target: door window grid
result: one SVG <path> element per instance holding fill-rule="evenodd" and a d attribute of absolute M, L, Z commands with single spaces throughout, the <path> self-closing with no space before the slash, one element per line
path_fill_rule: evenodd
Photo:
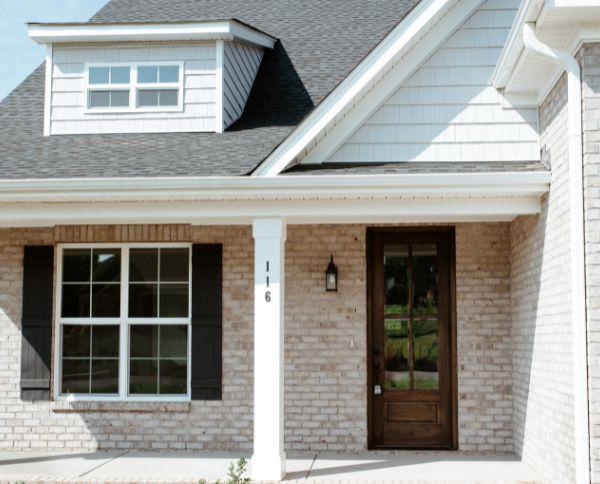
<path fill-rule="evenodd" d="M 189 356 L 191 349 L 190 329 L 191 325 L 190 317 L 191 311 L 191 244 L 165 244 L 88 244 L 59 246 L 59 279 L 56 308 L 60 338 L 56 339 L 55 394 L 59 398 L 67 398 L 73 400 L 121 400 L 125 399 L 136 400 L 189 401 L 190 389 L 190 379 Z M 186 393 L 179 395 L 129 395 L 128 389 L 129 383 L 129 328 L 133 325 L 142 323 L 153 325 L 183 325 L 186 329 L 186 357 L 180 359 L 186 361 Z M 187 308 L 185 317 L 167 317 L 129 318 L 128 313 L 129 263 L 130 249 L 155 249 L 160 251 L 164 249 L 185 249 L 187 260 Z M 61 388 L 62 376 L 62 328 L 67 325 L 82 325 L 99 326 L 116 324 L 119 326 L 119 391 L 117 396 L 109 396 L 105 394 L 79 394 L 63 393 Z M 62 309 L 62 287 L 64 255 L 67 250 L 87 250 L 97 249 L 105 250 L 118 249 L 121 255 L 120 264 L 120 317 L 116 318 L 78 317 L 63 317 L 61 313 Z M 182 284 L 179 280 L 172 284 Z"/>
<path fill-rule="evenodd" d="M 437 345 L 437 267 L 433 268 L 435 290 L 428 286 L 425 297 L 417 299 L 416 286 L 421 287 L 422 272 L 415 275 L 415 261 L 433 255 L 437 259 L 437 246 L 409 244 L 401 246 L 393 246 L 394 255 L 390 257 L 384 248 L 384 285 L 386 289 L 384 315 L 385 387 L 389 390 L 437 390 L 439 385 Z M 394 304 L 388 304 L 390 296 Z M 400 273 L 400 282 L 395 278 Z M 390 270 L 395 272 L 387 274 Z M 406 281 L 405 287 L 402 280 Z"/>

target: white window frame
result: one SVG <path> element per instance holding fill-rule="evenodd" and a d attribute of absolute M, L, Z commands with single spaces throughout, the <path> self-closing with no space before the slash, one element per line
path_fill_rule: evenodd
<path fill-rule="evenodd" d="M 82 244 L 57 244 L 58 253 L 55 298 L 55 306 L 54 371 L 54 400 L 81 401 L 184 402 L 191 402 L 191 359 L 192 263 L 192 243 L 86 243 Z M 139 248 L 152 249 L 171 248 L 187 248 L 189 252 L 188 318 L 128 318 L 129 298 L 129 250 Z M 162 325 L 187 325 L 188 330 L 187 367 L 187 395 L 129 395 L 129 326 L 141 324 Z M 120 314 L 119 318 L 65 318 L 61 317 L 62 307 L 62 288 L 63 280 L 62 276 L 63 254 L 65 249 L 117 249 L 121 249 Z M 119 325 L 119 395 L 91 394 L 61 394 L 62 364 L 62 342 L 63 326 L 72 324 L 97 326 L 102 325 Z"/>
<path fill-rule="evenodd" d="M 88 114 L 135 113 L 183 112 L 184 102 L 185 70 L 183 61 L 150 61 L 146 62 L 118 62 L 84 63 L 85 100 L 84 113 Z M 177 66 L 179 70 L 179 81 L 175 83 L 138 83 L 138 68 L 143 66 Z M 89 74 L 90 68 L 103 67 L 126 67 L 130 67 L 130 82 L 126 84 L 89 84 Z M 178 90 L 178 106 L 156 106 L 138 107 L 138 93 L 139 89 L 162 90 Z M 100 107 L 92 108 L 89 103 L 90 91 L 120 91 L 129 89 L 129 107 Z"/>

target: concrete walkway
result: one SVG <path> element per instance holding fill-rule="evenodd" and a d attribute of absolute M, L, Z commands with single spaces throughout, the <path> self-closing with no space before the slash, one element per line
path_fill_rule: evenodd
<path fill-rule="evenodd" d="M 308 483 L 451 483 L 527 483 L 540 482 L 532 470 L 512 456 L 476 456 L 457 453 L 370 453 L 361 455 L 316 454 L 288 456 L 286 481 Z M 229 464 L 239 458 L 238 454 L 142 452 L 102 452 L 71 454 L 27 453 L 8 452 L 0 453 L 0 482 L 20 483 L 25 482 L 97 483 L 102 482 L 120 483 L 181 482 L 198 483 L 202 478 L 209 482 L 225 479 Z"/>

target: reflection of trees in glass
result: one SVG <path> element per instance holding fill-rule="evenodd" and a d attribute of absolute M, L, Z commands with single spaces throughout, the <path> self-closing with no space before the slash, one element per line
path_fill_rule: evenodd
<path fill-rule="evenodd" d="M 437 341 L 437 320 L 420 320 L 415 321 L 414 334 L 414 367 L 415 371 L 437 371 L 438 342 Z"/>
<path fill-rule="evenodd" d="M 414 311 L 415 315 L 433 314 L 437 314 L 437 265 L 435 256 L 419 256 L 413 258 L 414 284 Z"/>
<path fill-rule="evenodd" d="M 408 305 L 408 272 L 407 267 L 408 261 L 408 257 L 387 257 L 385 265 L 385 275 L 386 305 L 393 305 L 396 307 L 405 309 L 404 314 Z"/>
<path fill-rule="evenodd" d="M 385 347 L 386 371 L 407 371 L 409 367 L 408 359 L 409 355 L 408 342 L 408 320 L 385 320 L 385 327 L 386 338 Z"/>

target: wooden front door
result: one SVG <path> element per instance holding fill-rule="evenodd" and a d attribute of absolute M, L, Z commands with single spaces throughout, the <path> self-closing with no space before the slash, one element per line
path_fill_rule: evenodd
<path fill-rule="evenodd" d="M 456 447 L 454 392 L 455 384 L 453 305 L 453 282 L 454 233 L 449 228 L 439 230 L 399 231 L 373 230 L 369 232 L 369 297 L 370 313 L 368 357 L 369 373 L 369 448 L 422 448 L 451 449 Z"/>

